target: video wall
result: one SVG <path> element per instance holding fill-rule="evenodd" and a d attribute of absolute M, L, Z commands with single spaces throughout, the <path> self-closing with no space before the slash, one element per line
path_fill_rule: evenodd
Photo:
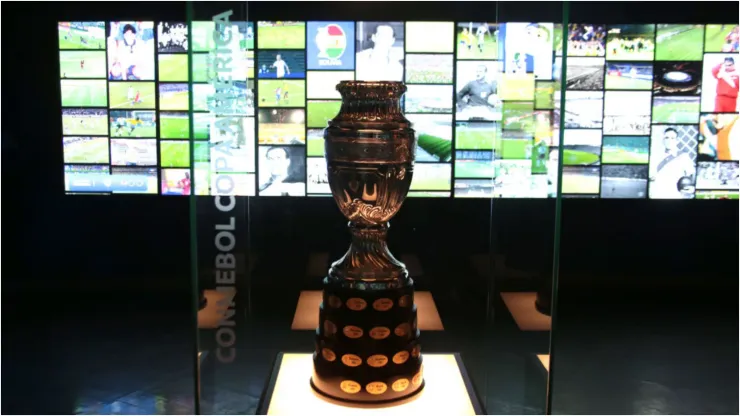
<path fill-rule="evenodd" d="M 247 196 L 329 196 L 322 128 L 337 114 L 341 101 L 335 86 L 341 80 L 389 80 L 406 82 L 408 90 L 403 100 L 404 111 L 418 134 L 417 160 L 409 197 L 514 198 L 548 198 L 557 195 L 557 163 L 563 158 L 562 191 L 566 198 L 738 199 L 740 128 L 735 126 L 738 116 L 738 25 L 627 25 L 573 24 L 566 28 L 550 23 L 307 21 L 303 22 L 193 22 L 192 29 L 182 22 L 59 22 L 60 71 L 65 190 L 69 194 L 119 194 L 208 195 L 224 193 L 218 182 L 221 174 L 229 173 L 228 193 Z M 562 65 L 566 65 L 565 98 L 560 95 Z M 567 51 L 563 57 L 562 38 L 567 35 Z M 563 138 L 558 129 L 564 116 Z"/>

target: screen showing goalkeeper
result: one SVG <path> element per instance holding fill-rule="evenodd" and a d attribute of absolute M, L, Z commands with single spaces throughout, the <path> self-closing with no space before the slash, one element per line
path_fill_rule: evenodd
<path fill-rule="evenodd" d="M 497 96 L 497 85 L 495 81 L 491 80 L 487 80 L 488 68 L 484 65 L 480 65 L 476 68 L 475 79 L 469 82 L 457 93 L 458 119 L 476 119 L 493 120 L 495 115 L 496 108 L 500 106 L 500 101 Z"/>

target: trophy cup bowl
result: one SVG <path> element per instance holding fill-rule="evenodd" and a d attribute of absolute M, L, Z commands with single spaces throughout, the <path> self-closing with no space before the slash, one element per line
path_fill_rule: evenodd
<path fill-rule="evenodd" d="M 314 373 L 310 383 L 317 392 L 334 399 L 351 402 L 378 403 L 397 401 L 418 393 L 424 385 L 412 280 L 408 276 L 405 265 L 393 257 L 386 244 L 388 222 L 399 210 L 408 193 L 412 178 L 416 144 L 415 133 L 401 111 L 400 99 L 407 89 L 402 82 L 378 82 L 342 81 L 336 86 L 342 97 L 342 106 L 337 116 L 329 122 L 324 132 L 328 179 L 332 194 L 342 214 L 348 219 L 351 238 L 350 248 L 342 258 L 332 264 L 324 281 L 323 301 L 320 308 L 314 357 Z"/>

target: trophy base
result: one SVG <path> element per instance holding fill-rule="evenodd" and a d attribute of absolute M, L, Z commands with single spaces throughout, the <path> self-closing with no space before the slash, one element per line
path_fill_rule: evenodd
<path fill-rule="evenodd" d="M 352 285 L 345 281 L 326 278 L 324 282 L 323 301 L 319 308 L 319 327 L 316 332 L 316 349 L 313 357 L 314 369 L 311 384 L 314 389 L 326 396 L 334 399 L 357 403 L 384 403 L 404 399 L 416 393 L 423 385 L 421 348 L 417 323 L 417 310 L 414 300 L 413 282 L 409 279 Z"/>
<path fill-rule="evenodd" d="M 422 391 L 425 385 L 425 382 L 422 378 L 421 384 L 412 391 L 391 396 L 379 398 L 377 397 L 367 397 L 363 398 L 349 397 L 347 394 L 340 390 L 337 392 L 330 388 L 323 390 L 316 385 L 312 377 L 310 384 L 313 390 L 320 395 L 330 399 L 345 403 L 354 404 L 365 404 L 369 403 L 381 405 L 395 403 L 414 397 Z"/>

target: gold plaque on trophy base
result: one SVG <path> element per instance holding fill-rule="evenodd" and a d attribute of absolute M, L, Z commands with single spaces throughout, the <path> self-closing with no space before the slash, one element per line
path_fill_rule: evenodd
<path fill-rule="evenodd" d="M 423 375 L 423 366 L 419 371 L 412 379 L 412 384 L 415 386 L 417 386 L 421 384 Z"/>
<path fill-rule="evenodd" d="M 361 389 L 361 388 L 360 384 L 354 381 L 350 380 L 345 380 L 340 383 L 340 389 L 345 392 L 349 394 L 353 394 L 358 393 Z"/>
<path fill-rule="evenodd" d="M 330 362 L 331 362 L 335 361 L 336 357 L 336 355 L 331 349 L 327 348 L 322 348 L 322 355 L 324 359 Z"/>
<path fill-rule="evenodd" d="M 379 368 L 385 366 L 388 362 L 388 358 L 384 355 L 380 354 L 376 354 L 369 357 L 368 356 L 367 363 L 368 365 L 375 368 Z"/>
<path fill-rule="evenodd" d="M 346 303 L 347 307 L 351 310 L 356 311 L 360 311 L 364 310 L 367 306 L 367 302 L 363 299 L 359 298 L 351 298 L 346 301 Z"/>
<path fill-rule="evenodd" d="M 394 331 L 395 335 L 399 337 L 405 337 L 409 335 L 410 331 L 410 326 L 408 323 L 404 323 L 397 326 Z"/>
<path fill-rule="evenodd" d="M 328 303 L 331 308 L 337 309 L 341 307 L 342 305 L 341 299 L 336 296 L 332 295 L 331 294 L 328 298 Z"/>
<path fill-rule="evenodd" d="M 363 330 L 360 328 L 356 326 L 348 325 L 343 328 L 343 332 L 346 337 L 353 339 L 357 339 L 363 336 Z"/>
<path fill-rule="evenodd" d="M 377 340 L 381 340 L 387 338 L 390 334 L 390 329 L 386 327 L 375 327 L 370 330 L 369 334 L 371 338 Z"/>
<path fill-rule="evenodd" d="M 407 307 L 411 306 L 411 299 L 410 295 L 405 295 L 398 299 L 398 305 L 401 307 Z"/>
<path fill-rule="evenodd" d="M 402 378 L 397 380 L 391 386 L 393 390 L 397 392 L 401 392 L 407 389 L 409 385 L 409 380 L 406 378 Z"/>
<path fill-rule="evenodd" d="M 385 383 L 381 382 L 370 382 L 366 387 L 366 391 L 371 394 L 377 395 L 382 394 L 387 390 L 387 386 Z"/>
<path fill-rule="evenodd" d="M 413 349 L 411 354 L 413 358 L 418 358 L 420 355 L 421 346 L 417 344 Z"/>
<path fill-rule="evenodd" d="M 373 308 L 378 311 L 384 312 L 390 310 L 393 306 L 393 302 L 391 299 L 385 298 L 380 298 L 382 299 L 378 299 L 373 302 Z"/>
<path fill-rule="evenodd" d="M 324 331 L 325 335 L 330 336 L 336 335 L 337 329 L 336 325 L 332 322 L 328 320 L 324 320 Z"/>
<path fill-rule="evenodd" d="M 399 364 L 399 365 L 404 363 L 408 360 L 409 356 L 409 352 L 404 350 L 399 352 L 394 355 L 392 359 L 395 364 Z"/>
<path fill-rule="evenodd" d="M 362 364 L 362 360 L 359 356 L 352 354 L 346 354 L 342 356 L 341 361 L 346 365 L 350 367 L 357 367 L 361 365 Z"/>

